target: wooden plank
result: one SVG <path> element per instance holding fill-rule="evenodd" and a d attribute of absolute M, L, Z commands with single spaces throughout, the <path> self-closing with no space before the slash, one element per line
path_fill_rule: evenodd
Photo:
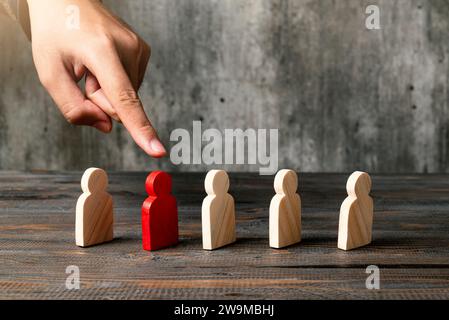
<path fill-rule="evenodd" d="M 302 242 L 282 250 L 269 249 L 268 228 L 268 211 L 273 192 L 273 177 L 259 176 L 255 174 L 229 173 L 231 183 L 229 192 L 235 196 L 237 242 L 218 251 L 209 252 L 202 249 L 201 232 L 201 203 L 205 195 L 203 184 L 205 174 L 193 173 L 173 174 L 173 189 L 179 205 L 179 219 L 180 243 L 175 247 L 152 253 L 141 250 L 140 207 L 146 196 L 144 184 L 147 173 L 109 173 L 110 183 L 108 190 L 114 199 L 115 239 L 110 243 L 89 248 L 79 248 L 74 244 L 75 208 L 82 173 L 40 173 L 0 172 L 0 298 L 7 299 L 29 298 L 92 299 L 126 298 L 145 299 L 204 298 L 221 299 L 330 299 L 421 299 L 449 298 L 449 183 L 449 177 L 445 175 L 422 175 L 372 176 L 373 184 L 371 195 L 374 200 L 373 242 L 368 246 L 349 252 L 338 250 L 337 241 L 339 206 L 346 195 L 345 186 L 347 174 L 299 174 L 302 205 Z M 78 265 L 81 273 L 81 290 L 75 292 L 65 289 L 65 268 L 69 265 Z M 372 264 L 379 266 L 381 277 L 381 291 L 365 289 L 366 267 Z"/>

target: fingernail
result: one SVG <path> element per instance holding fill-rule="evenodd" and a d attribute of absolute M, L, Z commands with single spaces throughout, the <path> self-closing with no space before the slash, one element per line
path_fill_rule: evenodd
<path fill-rule="evenodd" d="M 109 122 L 103 121 L 99 121 L 93 124 L 93 126 L 94 128 L 98 129 L 98 130 L 106 133 L 110 132 L 111 128 L 111 126 Z"/>
<path fill-rule="evenodd" d="M 150 141 L 150 146 L 152 150 L 153 151 L 159 155 L 157 156 L 162 156 L 166 154 L 166 150 L 160 141 L 156 138 L 155 138 Z"/>

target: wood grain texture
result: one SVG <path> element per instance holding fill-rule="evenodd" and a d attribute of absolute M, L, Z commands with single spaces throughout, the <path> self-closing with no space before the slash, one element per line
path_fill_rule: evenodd
<path fill-rule="evenodd" d="M 147 176 L 147 172 L 109 173 L 109 192 L 114 198 L 115 240 L 100 246 L 80 248 L 74 244 L 75 206 L 82 172 L 38 173 L 0 172 L 0 299 L 302 299 L 449 299 L 449 175 L 372 175 L 373 187 L 371 194 L 376 210 L 375 225 L 372 243 L 357 250 L 345 251 L 337 249 L 339 210 L 342 200 L 347 196 L 345 185 L 349 174 L 299 174 L 302 205 L 302 242 L 282 250 L 268 248 L 268 209 L 273 193 L 273 177 L 254 174 L 230 173 L 231 181 L 229 192 L 235 197 L 237 242 L 232 245 L 213 251 L 203 251 L 201 235 L 201 204 L 206 194 L 203 187 L 205 173 L 173 173 L 173 194 L 178 200 L 180 241 L 178 245 L 164 250 L 148 253 L 141 248 L 140 207 L 146 193 L 143 184 Z M 373 263 L 380 268 L 381 290 L 367 290 L 365 268 Z M 66 269 L 70 264 L 80 267 L 80 290 L 65 289 Z"/>
<path fill-rule="evenodd" d="M 348 179 L 346 187 L 348 196 L 343 202 L 340 209 L 338 241 L 338 248 L 345 250 L 349 250 L 367 245 L 371 242 L 372 238 L 373 212 L 373 200 L 369 195 L 371 188 L 371 179 L 368 173 L 356 171 Z"/>
<path fill-rule="evenodd" d="M 202 204 L 202 227 L 203 249 L 212 250 L 225 246 L 236 241 L 235 224 L 235 207 L 233 197 L 228 193 L 229 185 L 229 178 L 226 172 L 222 170 L 212 170 L 207 173 L 204 183 L 205 190 L 207 195 Z"/>
<path fill-rule="evenodd" d="M 81 185 L 83 193 L 78 199 L 76 206 L 76 216 L 75 231 L 76 245 L 83 247 L 90 246 L 113 240 L 113 201 L 111 195 L 107 193 L 108 179 L 106 172 L 104 170 L 96 168 L 89 168 L 84 173 L 81 181 Z"/>
<path fill-rule="evenodd" d="M 298 186 L 297 174 L 292 170 L 282 169 L 276 175 L 274 181 L 274 187 L 276 194 L 270 202 L 269 215 L 269 233 L 270 247 L 275 248 L 282 248 L 297 243 L 301 241 L 301 201 L 300 196 L 296 193 Z"/>

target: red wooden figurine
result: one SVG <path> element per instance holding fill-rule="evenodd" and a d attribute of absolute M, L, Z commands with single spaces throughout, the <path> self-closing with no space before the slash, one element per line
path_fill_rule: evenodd
<path fill-rule="evenodd" d="M 172 180 L 170 175 L 162 171 L 155 171 L 148 175 L 145 185 L 149 197 L 144 202 L 142 206 L 142 241 L 144 250 L 156 250 L 176 244 L 178 241 L 178 219 L 176 199 L 171 193 L 172 185 Z"/>

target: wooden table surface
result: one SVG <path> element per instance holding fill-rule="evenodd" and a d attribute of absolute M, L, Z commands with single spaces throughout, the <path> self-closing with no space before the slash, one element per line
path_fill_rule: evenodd
<path fill-rule="evenodd" d="M 254 174 L 230 173 L 231 186 L 230 191 L 236 201 L 237 233 L 238 242 L 215 252 L 203 251 L 201 241 L 201 203 L 205 194 L 203 188 L 204 173 L 173 174 L 174 191 L 179 207 L 180 244 L 175 247 L 152 253 L 141 250 L 140 206 L 145 197 L 144 184 L 146 173 L 110 173 L 110 192 L 114 198 L 115 222 L 115 241 L 90 248 L 75 247 L 74 230 L 76 201 L 80 193 L 80 180 L 82 173 L 34 173 L 0 172 L 0 298 L 7 299 L 319 299 L 449 299 L 449 175 L 373 175 L 373 195 L 375 206 L 373 244 L 348 253 L 337 249 L 337 238 L 339 207 L 346 196 L 345 185 L 348 174 L 300 174 L 299 189 L 303 206 L 302 222 L 303 238 L 301 243 L 283 250 L 270 249 L 268 245 L 268 206 L 273 193 L 273 177 Z M 81 290 L 66 290 L 66 268 L 70 264 L 80 268 Z M 367 275 L 364 271 L 368 265 L 377 265 L 380 269 L 380 290 L 368 290 L 365 286 Z"/>

